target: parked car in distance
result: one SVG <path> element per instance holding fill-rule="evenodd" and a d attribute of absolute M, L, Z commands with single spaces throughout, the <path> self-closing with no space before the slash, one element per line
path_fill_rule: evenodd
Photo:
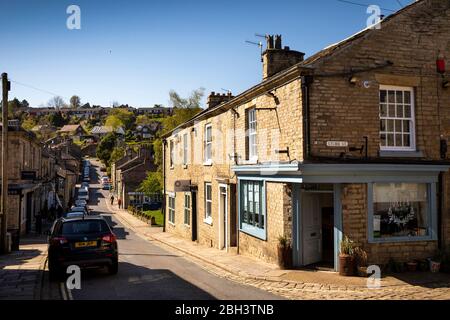
<path fill-rule="evenodd" d="M 100 170 L 102 172 L 106 172 L 106 168 L 105 167 L 101 167 Z"/>
<path fill-rule="evenodd" d="M 83 182 L 89 182 L 90 181 L 90 177 L 88 176 L 84 176 L 83 178 Z"/>
<path fill-rule="evenodd" d="M 109 177 L 107 176 L 103 176 L 101 177 L 101 181 L 102 185 L 104 183 L 109 183 L 110 181 Z"/>
<path fill-rule="evenodd" d="M 87 188 L 88 190 L 89 186 L 89 183 L 87 182 L 82 182 L 81 184 L 81 188 Z"/>
<path fill-rule="evenodd" d="M 79 188 L 78 193 L 77 199 L 80 200 L 86 200 L 84 201 L 89 202 L 89 191 L 85 189 L 80 189 Z"/>
<path fill-rule="evenodd" d="M 81 212 L 85 214 L 89 214 L 89 213 L 88 209 L 84 206 L 71 206 L 73 207 L 69 210 L 72 212 Z"/>
<path fill-rule="evenodd" d="M 85 200 L 78 199 L 76 200 L 75 201 L 75 207 L 86 207 L 87 209 L 87 201 Z"/>
<path fill-rule="evenodd" d="M 63 214 L 64 219 L 65 218 L 72 218 L 79 217 L 83 218 L 85 215 L 85 213 L 81 211 L 70 211 Z"/>
<path fill-rule="evenodd" d="M 105 220 L 99 216 L 90 216 L 88 217 L 60 218 L 54 224 L 49 234 L 49 247 L 48 252 L 49 270 L 51 278 L 59 277 L 65 272 L 65 268 L 70 265 L 77 265 L 81 268 L 94 267 L 107 267 L 110 274 L 116 274 L 118 271 L 118 249 L 116 237 Z"/>
<path fill-rule="evenodd" d="M 109 183 L 103 183 L 102 185 L 102 189 L 105 190 L 110 190 L 111 188 L 111 184 Z"/>

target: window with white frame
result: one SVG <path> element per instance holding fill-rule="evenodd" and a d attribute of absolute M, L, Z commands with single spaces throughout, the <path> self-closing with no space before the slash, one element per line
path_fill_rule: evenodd
<path fill-rule="evenodd" d="M 240 220 L 241 230 L 242 230 L 258 237 L 265 237 L 265 224 L 264 195 L 264 183 L 261 181 L 240 180 Z"/>
<path fill-rule="evenodd" d="M 173 167 L 174 163 L 174 143 L 172 139 L 169 144 L 170 161 L 170 167 Z"/>
<path fill-rule="evenodd" d="M 205 126 L 204 141 L 204 159 L 205 163 L 211 163 L 212 159 L 212 126 L 209 124 Z"/>
<path fill-rule="evenodd" d="M 247 110 L 246 114 L 247 118 L 247 155 L 249 160 L 253 160 L 257 159 L 257 127 L 256 112 L 256 108 L 252 108 Z"/>
<path fill-rule="evenodd" d="M 188 163 L 188 135 L 186 132 L 183 136 L 183 165 L 187 165 Z"/>
<path fill-rule="evenodd" d="M 380 149 L 392 151 L 411 151 L 415 150 L 415 136 L 414 101 L 414 92 L 412 87 L 405 87 L 380 86 L 379 97 L 380 135 Z"/>
<path fill-rule="evenodd" d="M 212 218 L 212 187 L 211 183 L 205 183 L 204 198 L 205 196 L 205 220 L 206 220 L 210 221 Z"/>
<path fill-rule="evenodd" d="M 431 225 L 430 220 L 432 210 L 429 197 L 429 184 L 425 183 L 374 183 L 372 187 L 372 212 L 371 216 L 373 228 L 373 233 L 372 238 L 375 240 L 379 239 L 384 240 L 398 238 L 413 238 L 430 236 L 430 229 Z"/>
<path fill-rule="evenodd" d="M 169 222 L 173 223 L 174 225 L 175 221 L 175 197 L 173 196 L 168 196 L 168 214 Z"/>
<path fill-rule="evenodd" d="M 184 224 L 186 225 L 190 225 L 191 204 L 191 194 L 189 193 L 185 193 L 184 202 Z"/>

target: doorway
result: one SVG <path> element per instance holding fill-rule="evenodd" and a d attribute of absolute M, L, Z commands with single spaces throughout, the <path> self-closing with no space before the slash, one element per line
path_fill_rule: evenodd
<path fill-rule="evenodd" d="M 300 198 L 301 204 L 301 259 L 303 266 L 309 266 L 321 268 L 334 268 L 334 198 L 332 190 L 301 190 L 301 194 Z M 331 184 L 331 189 L 334 187 Z"/>
<path fill-rule="evenodd" d="M 219 222 L 220 220 L 219 227 L 219 249 L 224 249 L 228 251 L 228 223 L 229 219 L 228 214 L 228 202 L 227 185 L 223 184 L 219 184 Z"/>
<path fill-rule="evenodd" d="M 32 226 L 32 215 L 33 209 L 32 207 L 33 203 L 32 198 L 33 194 L 34 193 L 30 192 L 26 194 L 26 219 L 25 230 L 26 234 L 29 234 L 31 232 Z"/>

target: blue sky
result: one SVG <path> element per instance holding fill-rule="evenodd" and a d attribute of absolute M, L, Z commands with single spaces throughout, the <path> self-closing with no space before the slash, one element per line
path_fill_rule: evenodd
<path fill-rule="evenodd" d="M 271 0 L 229 0 L 182 0 L 147 1 L 127 0 L 0 0 L 0 72 L 7 72 L 12 80 L 63 96 L 67 101 L 73 93 L 79 95 L 83 102 L 108 106 L 114 101 L 138 107 L 156 104 L 168 104 L 168 93 L 172 88 L 186 97 L 193 89 L 204 87 L 207 94 L 211 91 L 220 92 L 222 88 L 229 89 L 236 94 L 262 81 L 262 69 L 258 47 L 246 44 L 244 40 L 259 41 L 255 33 L 283 34 L 283 45 L 305 52 L 307 56 L 364 28 L 368 17 L 365 7 L 332 0 Z M 45 104 L 53 95 L 13 83 L 10 97 L 28 100 L 33 107 Z M 81 11 L 81 30 L 70 30 L 66 29 L 67 7 L 72 4 L 80 5 Z M 398 0 L 353 0 L 358 3 L 376 4 L 383 8 L 397 10 L 401 8 Z M 410 4 L 412 0 L 399 0 L 402 5 Z M 392 12 L 384 11 L 387 16 Z"/>

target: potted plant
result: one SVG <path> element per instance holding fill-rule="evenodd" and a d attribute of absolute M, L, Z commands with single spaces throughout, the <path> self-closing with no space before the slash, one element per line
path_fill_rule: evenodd
<path fill-rule="evenodd" d="M 417 267 L 418 263 L 415 261 L 411 261 L 406 263 L 407 269 L 410 272 L 415 272 L 417 271 Z"/>
<path fill-rule="evenodd" d="M 342 240 L 340 244 L 339 265 L 339 274 L 343 276 L 350 276 L 354 275 L 354 244 L 346 235 L 343 240 Z"/>
<path fill-rule="evenodd" d="M 285 236 L 280 236 L 278 240 L 278 262 L 280 269 L 288 269 L 292 268 L 292 247 L 291 247 L 289 239 Z"/>
<path fill-rule="evenodd" d="M 429 264 L 427 260 L 425 259 L 420 259 L 418 260 L 417 261 L 417 266 L 419 271 L 428 271 L 429 269 Z"/>
<path fill-rule="evenodd" d="M 367 271 L 367 252 L 360 247 L 356 247 L 354 250 L 354 256 L 357 274 L 362 277 L 366 277 L 368 276 Z"/>
<path fill-rule="evenodd" d="M 441 263 L 443 257 L 443 253 L 442 251 L 438 251 L 436 255 L 432 258 L 429 261 L 430 270 L 432 273 L 436 273 L 440 271 Z"/>

